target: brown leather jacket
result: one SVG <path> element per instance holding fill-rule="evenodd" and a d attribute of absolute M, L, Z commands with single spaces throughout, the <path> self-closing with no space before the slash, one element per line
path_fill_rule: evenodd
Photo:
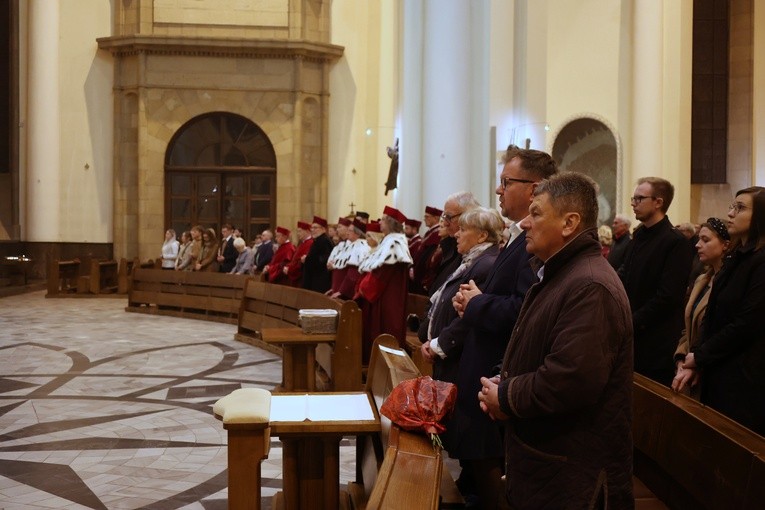
<path fill-rule="evenodd" d="M 499 389 L 500 407 L 510 417 L 505 428 L 507 495 L 511 507 L 521 509 L 566 508 L 597 508 L 606 503 L 608 508 L 633 508 L 631 427 L 632 409 L 633 335 L 629 302 L 623 287 L 614 270 L 602 256 L 596 230 L 581 233 L 545 263 L 542 281 L 532 286 L 526 296 L 504 358 Z"/>

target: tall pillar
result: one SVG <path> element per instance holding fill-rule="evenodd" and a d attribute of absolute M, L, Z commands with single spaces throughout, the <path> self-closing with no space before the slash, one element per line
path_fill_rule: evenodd
<path fill-rule="evenodd" d="M 633 25 L 634 29 L 633 40 L 640 43 L 633 44 L 634 50 L 633 61 L 632 144 L 630 163 L 624 178 L 624 193 L 631 197 L 636 179 L 644 176 L 661 175 L 661 160 L 658 156 L 663 153 L 662 99 L 663 37 L 663 0 L 649 0 L 634 6 L 633 15 Z"/>
<path fill-rule="evenodd" d="M 59 134 L 60 118 L 59 95 L 59 0 L 30 0 L 28 42 L 29 51 L 28 76 L 27 148 L 26 195 L 26 222 L 22 236 L 26 241 L 53 242 L 61 240 L 60 223 L 60 194 L 59 190 L 60 160 L 60 138 Z"/>
<path fill-rule="evenodd" d="M 463 190 L 472 191 L 483 205 L 490 205 L 489 130 L 488 110 L 489 98 L 488 75 L 489 5 L 487 0 L 466 2 L 462 0 L 423 0 L 404 3 L 403 84 L 401 140 L 399 184 L 401 188 L 398 205 L 406 211 L 422 211 L 425 205 L 442 206 L 446 195 Z"/>

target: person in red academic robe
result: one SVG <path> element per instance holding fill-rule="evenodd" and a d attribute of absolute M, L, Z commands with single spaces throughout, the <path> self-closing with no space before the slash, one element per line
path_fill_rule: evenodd
<path fill-rule="evenodd" d="M 343 256 L 336 261 L 336 269 L 339 268 L 344 271 L 344 276 L 343 280 L 331 296 L 333 297 L 347 300 L 353 298 L 360 276 L 359 267 L 363 261 L 367 258 L 370 252 L 370 248 L 365 238 L 367 225 L 357 219 L 353 221 L 352 226 L 348 228 L 348 241 L 349 245 Z"/>
<path fill-rule="evenodd" d="M 287 283 L 287 276 L 283 271 L 295 255 L 296 249 L 290 240 L 290 231 L 283 227 L 278 226 L 276 230 L 276 240 L 278 248 L 269 264 L 265 266 L 263 271 L 267 276 L 268 281 L 272 283 Z"/>
<path fill-rule="evenodd" d="M 283 272 L 287 277 L 289 285 L 296 287 L 302 287 L 303 263 L 303 258 L 309 251 L 313 241 L 310 231 L 311 224 L 299 220 L 297 224 L 298 245 L 296 251 L 291 260 L 284 268 Z"/>
<path fill-rule="evenodd" d="M 439 235 L 439 222 L 443 211 L 434 207 L 427 206 L 423 217 L 425 224 L 428 229 L 422 238 L 422 242 L 413 258 L 413 265 L 410 271 L 410 292 L 418 294 L 427 295 L 427 291 L 423 284 L 423 280 L 433 280 L 428 274 L 429 272 L 430 261 L 434 253 L 437 249 L 441 238 Z"/>
<path fill-rule="evenodd" d="M 408 287 L 408 270 L 412 260 L 409 252 L 407 239 L 403 233 L 403 223 L 406 218 L 399 210 L 386 206 L 381 223 L 381 230 L 385 236 L 380 244 L 361 265 L 360 270 L 362 274 L 355 297 L 360 304 L 362 312 L 362 363 L 368 364 L 373 340 L 381 334 L 386 333 L 395 337 L 403 349 L 406 332 L 406 306 Z"/>
<path fill-rule="evenodd" d="M 334 246 L 327 262 L 327 268 L 331 273 L 331 287 L 327 294 L 332 295 L 338 291 L 345 276 L 345 269 L 344 264 L 338 265 L 338 260 L 345 258 L 346 252 L 350 245 L 348 238 L 348 232 L 353 223 L 350 219 L 341 217 L 338 222 L 336 229 L 340 240 L 338 244 Z"/>
<path fill-rule="evenodd" d="M 422 239 L 419 234 L 419 230 L 422 222 L 418 220 L 409 218 L 405 220 L 404 228 L 404 232 L 408 240 L 410 254 L 414 260 L 422 244 Z"/>

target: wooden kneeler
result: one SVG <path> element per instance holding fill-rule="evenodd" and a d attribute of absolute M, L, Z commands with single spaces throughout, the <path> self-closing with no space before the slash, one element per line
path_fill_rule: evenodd
<path fill-rule="evenodd" d="M 229 508 L 239 510 L 259 510 L 261 506 L 261 461 L 268 457 L 270 441 L 270 417 L 271 393 L 262 389 L 248 388 L 239 389 L 220 399 L 214 405 L 213 410 L 215 417 L 222 421 L 224 427 L 228 432 L 228 492 Z"/>

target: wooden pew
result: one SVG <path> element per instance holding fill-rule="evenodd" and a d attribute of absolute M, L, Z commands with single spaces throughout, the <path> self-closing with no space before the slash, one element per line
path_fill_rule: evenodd
<path fill-rule="evenodd" d="M 300 309 L 333 309 L 338 311 L 339 316 L 335 340 L 332 345 L 324 344 L 316 346 L 316 360 L 329 377 L 329 389 L 336 391 L 356 391 L 362 389 L 361 344 L 361 312 L 354 301 L 343 302 L 309 290 L 280 285 L 250 279 L 246 281 L 238 317 L 238 328 L 234 339 L 260 347 L 277 354 L 282 354 L 281 350 L 268 343 L 263 342 L 261 332 L 266 328 L 298 327 L 298 315 Z M 335 371 L 334 367 L 343 367 Z"/>
<path fill-rule="evenodd" d="M 159 269 L 134 268 L 131 280 L 126 311 L 206 320 L 236 324 L 240 308 L 245 284 L 248 279 L 247 275 L 237 275 L 209 272 L 166 271 Z"/>
<path fill-rule="evenodd" d="M 417 331 L 408 331 L 406 337 L 406 349 L 413 361 L 420 371 L 422 375 L 432 375 L 432 364 L 426 361 L 422 355 L 420 348 L 422 344 L 418 337 Z M 415 315 L 421 320 L 425 319 L 430 303 L 428 296 L 409 293 L 407 297 L 406 310 L 406 316 Z"/>
<path fill-rule="evenodd" d="M 79 277 L 80 265 L 80 260 L 76 259 L 64 261 L 52 258 L 48 258 L 46 273 L 47 275 L 47 290 L 46 297 L 55 297 L 59 295 L 74 293 L 77 291 L 77 281 Z"/>
<path fill-rule="evenodd" d="M 91 260 L 89 275 L 79 276 L 77 288 L 78 293 L 104 294 L 111 293 L 116 293 L 118 290 L 118 263 L 114 260 L 98 260 Z"/>
<path fill-rule="evenodd" d="M 378 435 L 357 437 L 357 480 L 347 486 L 354 508 L 358 510 L 413 508 L 421 509 L 452 508 L 464 508 L 464 501 L 448 470 L 444 469 L 441 451 L 434 449 L 427 435 L 403 430 L 380 414 L 382 432 Z M 402 381 L 418 377 L 420 373 L 410 357 L 398 347 L 398 341 L 390 335 L 382 335 L 375 340 L 370 360 L 366 389 L 371 395 L 378 410 L 394 387 Z"/>
<path fill-rule="evenodd" d="M 636 373 L 633 382 L 634 394 L 633 438 L 635 450 L 635 476 L 671 509 L 711 509 L 730 508 L 747 509 L 762 508 L 765 490 L 765 439 L 726 417 L 688 397 L 676 394 L 669 389 Z M 640 500 L 636 490 L 636 502 L 640 509 Z"/>

